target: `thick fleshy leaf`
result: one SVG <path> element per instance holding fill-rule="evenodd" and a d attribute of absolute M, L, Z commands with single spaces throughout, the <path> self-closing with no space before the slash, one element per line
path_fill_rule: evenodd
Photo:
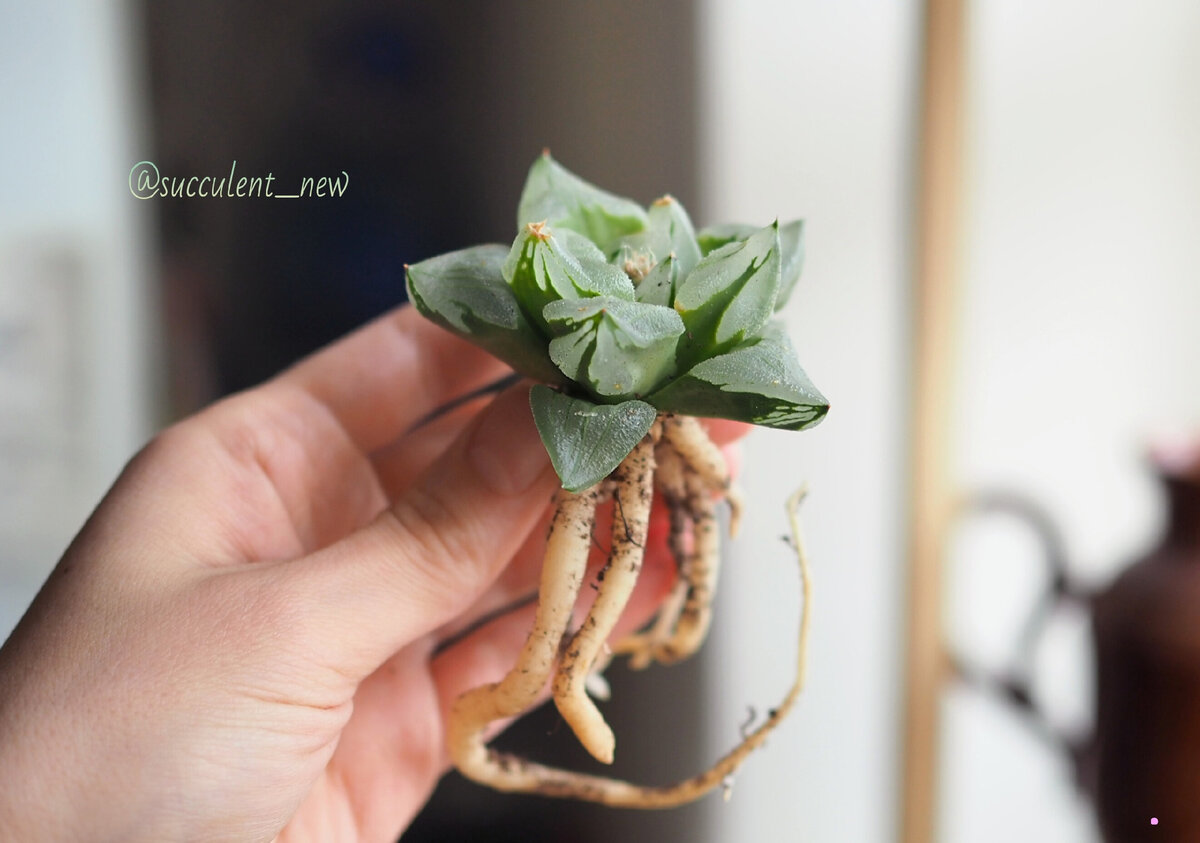
<path fill-rule="evenodd" d="M 588 294 L 596 294 L 610 296 L 631 301 L 636 298 L 636 289 L 631 279 L 620 268 L 603 260 L 596 260 L 589 257 L 576 258 L 584 271 L 590 284 Z"/>
<path fill-rule="evenodd" d="M 624 238 L 623 243 L 635 252 L 646 256 L 653 262 L 659 262 L 672 255 L 678 263 L 680 275 L 685 275 L 693 269 L 702 257 L 691 220 L 680 202 L 669 195 L 656 200 L 650 207 L 648 214 L 648 225 L 645 231 Z"/>
<path fill-rule="evenodd" d="M 563 487 L 573 492 L 581 492 L 606 478 L 624 459 L 649 431 L 656 417 L 656 410 L 644 401 L 632 400 L 618 404 L 600 405 L 566 395 L 539 384 L 530 391 L 530 402 L 534 420 Z"/>
<path fill-rule="evenodd" d="M 610 264 L 597 246 L 585 236 L 566 228 L 559 228 L 554 234 L 555 239 L 561 242 L 563 249 L 578 262 L 584 271 L 585 281 L 588 285 L 584 295 L 608 295 L 628 299 L 634 299 L 635 287 L 628 275 L 617 266 Z"/>
<path fill-rule="evenodd" d="M 559 226 L 551 229 L 555 238 L 568 253 L 582 263 L 595 261 L 602 262 L 607 262 L 605 254 L 586 236 L 570 229 Z"/>
<path fill-rule="evenodd" d="M 779 231 L 777 222 L 760 230 L 744 241 L 730 243 L 709 253 L 678 286 L 673 305 L 683 318 L 687 333 L 680 341 L 678 351 L 679 369 L 686 370 L 701 360 L 723 353 L 758 335 L 773 313 L 780 280 Z"/>
<path fill-rule="evenodd" d="M 761 229 L 756 226 L 739 223 L 732 223 L 706 227 L 697 234 L 697 240 L 703 256 L 715 250 L 730 243 L 743 241 Z"/>
<path fill-rule="evenodd" d="M 646 400 L 662 411 L 689 415 L 730 419 L 790 430 L 800 430 L 817 424 L 828 412 L 829 402 L 813 385 L 799 364 L 790 342 L 780 323 L 771 323 L 760 339 L 752 340 L 725 354 L 703 361 Z"/>
<path fill-rule="evenodd" d="M 622 237 L 643 230 L 647 224 L 647 213 L 635 202 L 600 189 L 569 172 L 545 153 L 533 163 L 527 177 L 518 208 L 518 228 L 539 221 L 571 229 L 588 237 L 607 255 L 614 254 Z"/>
<path fill-rule="evenodd" d="M 804 220 L 795 220 L 780 226 L 781 282 L 774 309 L 778 312 L 787 302 L 800 276 L 804 258 Z M 699 232 L 697 238 L 703 256 L 730 243 L 744 241 L 760 229 L 747 224 L 734 223 L 709 227 Z"/>
<path fill-rule="evenodd" d="M 548 357 L 546 341 L 523 314 L 512 291 L 504 281 L 501 270 L 508 250 L 502 245 L 493 244 L 474 247 L 446 254 L 406 267 L 406 276 L 409 298 L 420 313 L 443 327 L 483 348 L 521 373 L 544 382 L 561 383 L 564 378 Z"/>
<path fill-rule="evenodd" d="M 780 247 L 781 275 L 779 291 L 776 299 L 775 310 L 779 311 L 787 302 L 801 274 L 804 258 L 804 220 L 796 220 L 780 226 Z"/>
<path fill-rule="evenodd" d="M 532 222 L 519 233 L 502 266 L 503 279 L 511 286 L 521 307 L 532 322 L 549 334 L 553 332 L 542 317 L 544 306 L 553 301 L 603 295 L 633 299 L 635 291 L 631 280 L 619 269 L 605 262 L 596 247 L 582 236 L 564 229 L 561 240 L 550 227 Z"/>
<path fill-rule="evenodd" d="M 685 276 L 692 271 L 702 257 L 693 224 L 683 205 L 679 201 L 668 195 L 661 198 L 653 203 L 649 211 L 649 230 L 656 233 L 662 232 L 669 247 L 668 254 L 674 256 L 679 265 L 679 273 Z M 668 255 L 660 255 L 660 260 Z"/>
<path fill-rule="evenodd" d="M 675 346 L 685 327 L 678 313 L 667 307 L 609 297 L 593 297 L 574 301 L 562 300 L 547 304 L 543 316 L 554 331 L 561 334 L 549 343 L 549 353 L 552 360 L 567 377 L 588 389 L 599 400 L 607 402 L 623 400 L 653 391 L 675 372 Z"/>
<path fill-rule="evenodd" d="M 636 286 L 636 299 L 641 302 L 669 307 L 673 306 L 676 288 L 680 274 L 679 264 L 673 256 L 668 256 L 655 264 Z"/>

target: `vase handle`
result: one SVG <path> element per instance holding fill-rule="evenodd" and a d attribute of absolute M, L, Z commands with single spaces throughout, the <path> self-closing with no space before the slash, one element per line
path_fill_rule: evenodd
<path fill-rule="evenodd" d="M 1067 606 L 1074 605 L 1089 610 L 1092 594 L 1072 581 L 1061 532 L 1045 508 L 1026 496 L 1011 492 L 987 492 L 970 496 L 961 503 L 956 513 L 958 521 L 993 514 L 1010 515 L 1026 525 L 1040 542 L 1048 575 L 1048 586 L 1037 598 L 1021 626 L 1014 653 L 1007 668 L 997 671 L 975 664 L 969 659 L 951 650 L 950 660 L 955 675 L 966 684 L 1006 701 L 1022 714 L 1024 720 L 1046 743 L 1066 754 L 1073 761 L 1077 773 L 1081 773 L 1089 743 L 1084 737 L 1067 734 L 1051 722 L 1039 706 L 1032 692 L 1033 659 L 1036 647 L 1053 616 Z"/>

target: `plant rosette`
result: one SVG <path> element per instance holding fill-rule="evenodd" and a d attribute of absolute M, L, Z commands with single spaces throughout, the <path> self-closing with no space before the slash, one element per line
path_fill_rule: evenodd
<path fill-rule="evenodd" d="M 406 267 L 409 298 L 422 315 L 476 344 L 538 383 L 529 394 L 534 421 L 561 482 L 547 542 L 534 625 L 514 669 L 501 681 L 470 690 L 455 702 L 447 729 L 451 758 L 464 775 L 496 789 L 575 798 L 628 807 L 666 807 L 691 801 L 724 782 L 787 712 L 803 684 L 808 577 L 793 501 L 789 509 L 805 595 L 796 679 L 783 703 L 732 751 L 699 775 L 673 785 L 649 786 L 551 768 L 488 748 L 485 735 L 489 723 L 524 713 L 537 704 L 549 680 L 556 706 L 586 749 L 601 762 L 612 763 L 616 738 L 587 692 L 613 655 L 628 655 L 633 668 L 673 663 L 695 652 L 707 634 L 721 556 L 716 504 L 725 499 L 731 506 L 730 533 L 736 532 L 741 504 L 720 451 L 696 418 L 723 418 L 798 432 L 823 420 L 829 404 L 804 373 L 781 322 L 773 318 L 794 291 L 804 259 L 803 223 L 715 226 L 697 232 L 681 203 L 666 195 L 645 208 L 582 181 L 544 153 L 531 167 L 518 205 L 516 237 L 511 247 L 492 243 L 449 253 Z M 606 643 L 637 582 L 655 491 L 669 510 L 669 547 L 678 567 L 679 578 L 649 627 L 607 648 Z M 605 574 L 584 622 L 576 630 L 567 629 L 586 569 L 598 506 L 610 500 L 616 512 Z"/>

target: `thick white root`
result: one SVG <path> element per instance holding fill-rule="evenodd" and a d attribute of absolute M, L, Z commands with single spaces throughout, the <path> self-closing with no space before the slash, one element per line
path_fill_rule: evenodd
<path fill-rule="evenodd" d="M 641 568 L 645 549 L 652 498 L 655 466 L 653 438 L 646 436 L 614 472 L 613 509 L 610 556 L 594 602 L 579 630 L 566 641 L 558 670 L 553 683 L 554 700 L 560 712 L 585 748 L 602 763 L 612 763 L 615 740 L 611 729 L 585 690 L 585 681 L 632 594 Z"/>
<path fill-rule="evenodd" d="M 673 664 L 689 657 L 701 647 L 710 626 L 720 564 L 719 530 L 715 515 L 714 494 L 723 495 L 731 504 L 731 535 L 740 515 L 741 497 L 728 477 L 722 454 L 710 441 L 703 427 L 689 418 L 690 424 L 676 424 L 670 438 L 665 434 L 656 451 L 659 464 L 656 480 L 671 517 L 670 548 L 678 563 L 679 579 L 649 629 L 628 637 L 617 644 L 615 652 L 629 655 L 629 667 L 635 670 L 643 669 L 652 663 Z M 682 441 L 695 460 L 721 460 L 720 470 L 710 464 L 704 472 L 696 471 L 676 449 L 675 443 Z M 704 441 L 697 443 L 691 437 L 700 437 Z"/>
<path fill-rule="evenodd" d="M 672 633 L 668 638 L 655 646 L 653 657 L 661 664 L 672 664 L 690 656 L 701 646 L 709 629 L 720 564 L 719 527 L 716 516 L 715 503 L 707 489 L 697 481 L 688 482 L 689 492 L 686 506 L 692 522 L 692 546 L 688 563 L 685 567 L 687 588 L 685 600 Z"/>
<path fill-rule="evenodd" d="M 687 580 L 680 578 L 664 601 L 650 629 L 628 636 L 617 643 L 613 649 L 613 655 L 625 655 L 629 656 L 628 667 L 633 670 L 642 670 L 648 667 L 658 659 L 660 648 L 671 639 L 687 599 L 689 588 Z"/>
<path fill-rule="evenodd" d="M 551 672 L 584 577 L 591 544 L 595 511 L 601 493 L 599 485 L 578 495 L 560 489 L 544 556 L 535 622 L 515 667 L 499 682 L 477 687 L 461 695 L 453 705 L 448 725 L 448 744 L 453 763 L 468 777 L 494 786 L 495 769 L 485 746 L 484 729 L 493 721 L 522 713 L 535 703 Z"/>
<path fill-rule="evenodd" d="M 669 786 L 641 786 L 619 780 L 575 773 L 533 763 L 521 758 L 488 750 L 480 745 L 484 757 L 480 765 L 488 774 L 485 778 L 471 776 L 501 791 L 534 793 L 546 796 L 578 799 L 619 807 L 646 809 L 668 808 L 694 801 L 719 786 L 726 785 L 730 777 L 751 752 L 763 744 L 769 734 L 790 712 L 803 688 L 806 670 L 811 598 L 811 583 L 808 562 L 799 527 L 798 506 L 805 493 L 802 489 L 789 499 L 787 506 L 801 578 L 802 603 L 795 678 L 789 690 L 777 708 L 771 710 L 766 720 L 731 751 L 699 775 Z"/>
<path fill-rule="evenodd" d="M 711 439 L 700 422 L 695 418 L 688 416 L 671 416 L 663 421 L 663 437 L 678 453 L 690 469 L 712 490 L 725 496 L 730 506 L 730 533 L 733 538 L 739 533 L 743 503 L 742 495 L 733 483 L 724 456 L 719 448 Z"/>
<path fill-rule="evenodd" d="M 652 494 L 657 483 L 671 514 L 670 548 L 679 567 L 679 581 L 651 629 L 622 642 L 616 650 L 631 654 L 633 666 L 675 661 L 698 649 L 708 629 L 719 561 L 716 499 L 723 495 L 731 504 L 731 533 L 740 521 L 741 498 L 732 486 L 723 455 L 695 419 L 665 416 L 609 478 L 581 495 L 560 492 L 545 556 L 535 625 L 514 668 L 503 680 L 462 694 L 452 708 L 447 726 L 450 756 L 466 776 L 501 791 L 528 792 L 634 808 L 665 808 L 690 802 L 721 785 L 728 791 L 731 774 L 786 716 L 803 688 L 809 621 L 810 580 L 796 512 L 802 493 L 793 496 L 787 503 L 801 572 L 803 598 L 796 677 L 782 703 L 734 749 L 701 774 L 667 787 L 650 787 L 548 767 L 487 749 L 486 728 L 492 721 L 524 713 L 537 702 L 558 658 L 559 668 L 551 685 L 557 706 L 585 747 L 601 761 L 611 762 L 616 744 L 611 730 L 585 692 L 586 680 L 612 658 L 605 643 L 634 589 L 646 545 Z M 595 601 L 579 631 L 565 635 L 587 566 L 597 502 L 615 496 L 611 553 Z"/>
<path fill-rule="evenodd" d="M 691 524 L 684 507 L 687 490 L 685 479 L 685 465 L 676 451 L 664 440 L 660 440 L 655 450 L 656 469 L 655 484 L 668 508 L 670 527 L 668 547 L 676 563 L 677 578 L 672 590 L 659 608 L 653 625 L 645 631 L 627 636 L 614 647 L 614 655 L 628 655 L 630 668 L 638 671 L 649 666 L 655 660 L 655 649 L 673 634 L 688 593 L 688 567 L 691 560 L 687 545 Z"/>

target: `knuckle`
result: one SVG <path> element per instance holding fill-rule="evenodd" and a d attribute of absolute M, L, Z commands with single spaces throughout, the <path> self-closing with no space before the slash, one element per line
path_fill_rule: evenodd
<path fill-rule="evenodd" d="M 186 420 L 170 426 L 160 431 L 152 438 L 127 462 L 122 471 L 122 478 L 127 480 L 131 478 L 145 479 L 160 476 L 165 470 L 169 471 L 181 461 L 189 458 L 205 439 L 193 420 Z"/>

